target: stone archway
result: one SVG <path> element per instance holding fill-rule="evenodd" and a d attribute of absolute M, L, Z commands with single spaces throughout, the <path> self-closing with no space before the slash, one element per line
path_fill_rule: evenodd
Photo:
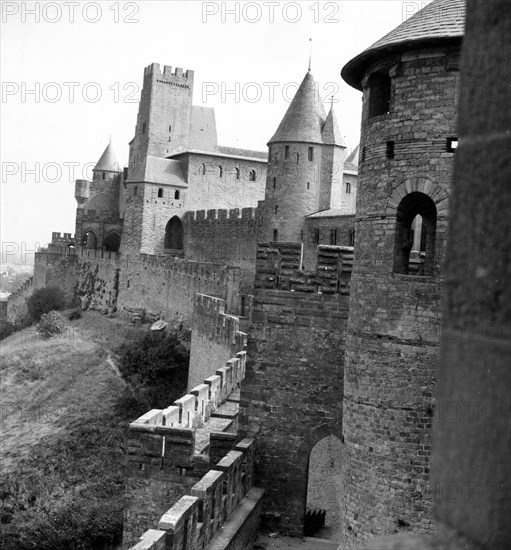
<path fill-rule="evenodd" d="M 303 441 L 298 452 L 298 462 L 304 462 L 306 466 L 304 487 L 305 491 L 303 503 L 304 509 L 303 531 L 305 536 L 313 536 L 337 541 L 340 537 L 341 513 L 343 498 L 342 488 L 343 470 L 343 447 L 341 427 L 335 426 L 323 425 L 312 431 Z"/>
<path fill-rule="evenodd" d="M 178 216 L 173 216 L 169 221 L 166 226 L 165 230 L 164 249 L 167 250 L 183 250 L 183 234 L 184 234 L 182 222 Z"/>

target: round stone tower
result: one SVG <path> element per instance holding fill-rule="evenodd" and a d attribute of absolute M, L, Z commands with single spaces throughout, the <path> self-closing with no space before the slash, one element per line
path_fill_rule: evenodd
<path fill-rule="evenodd" d="M 340 133 L 334 113 L 332 108 L 327 116 L 311 71 L 309 69 L 276 132 L 269 142 L 269 157 L 264 208 L 264 224 L 261 240 L 303 242 L 305 237 L 305 216 L 330 208 L 333 199 L 336 198 L 333 174 L 338 174 L 340 190 L 346 151 L 346 146 Z"/>
<path fill-rule="evenodd" d="M 455 151 L 457 146 L 456 117 L 460 49 L 464 30 L 464 0 L 435 0 L 425 8 L 348 63 L 342 70 L 344 81 L 363 92 L 363 110 L 356 217 L 355 257 L 351 283 L 350 308 L 346 353 L 343 413 L 343 430 L 346 452 L 346 508 L 343 527 L 346 549 L 376 535 L 404 531 L 427 532 L 431 525 L 431 504 L 434 497 L 429 481 L 429 465 L 434 404 L 433 395 L 439 341 L 440 305 L 444 272 L 448 206 Z"/>

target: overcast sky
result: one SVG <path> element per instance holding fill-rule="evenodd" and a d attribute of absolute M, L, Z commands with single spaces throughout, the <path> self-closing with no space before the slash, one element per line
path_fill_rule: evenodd
<path fill-rule="evenodd" d="M 91 178 L 90 170 L 111 138 L 121 165 L 127 162 L 129 142 L 133 136 L 144 67 L 153 62 L 195 70 L 194 104 L 215 107 L 219 144 L 262 150 L 277 127 L 308 67 L 309 38 L 312 38 L 312 71 L 326 105 L 334 92 L 338 119 L 350 151 L 359 141 L 361 94 L 343 83 L 339 72 L 346 62 L 430 2 L 393 0 L 226 2 L 179 1 L 105 2 L 2 2 L 1 55 L 2 100 L 1 107 L 1 240 L 29 248 L 49 242 L 52 231 L 74 233 L 75 210 L 74 179 Z"/>

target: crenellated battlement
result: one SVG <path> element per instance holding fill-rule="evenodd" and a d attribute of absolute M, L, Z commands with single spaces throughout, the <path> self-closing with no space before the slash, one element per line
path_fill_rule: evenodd
<path fill-rule="evenodd" d="M 240 220 L 247 221 L 255 221 L 258 213 L 258 209 L 254 207 L 248 207 L 241 209 L 237 208 L 233 209 L 216 209 L 192 211 L 186 212 L 184 216 L 184 220 L 189 223 L 197 223 L 210 222 L 227 221 L 231 222 Z"/>
<path fill-rule="evenodd" d="M 59 232 L 52 232 L 52 244 L 63 243 L 74 244 L 75 240 L 71 233 L 64 233 L 63 235 Z"/>
<path fill-rule="evenodd" d="M 255 440 L 250 438 L 245 438 L 239 442 L 183 496 L 169 509 L 161 517 L 158 523 L 158 529 L 150 529 L 141 536 L 138 543 L 130 550 L 198 550 L 206 548 L 240 548 L 255 536 L 262 502 L 263 490 L 252 488 L 253 471 L 255 459 Z"/>
<path fill-rule="evenodd" d="M 275 289 L 302 292 L 336 294 L 349 294 L 349 286 L 353 262 L 353 247 L 319 245 L 317 251 L 317 262 L 316 269 L 312 271 L 302 270 L 303 248 L 303 243 L 265 242 L 258 244 L 255 284 L 255 289 Z"/>
<path fill-rule="evenodd" d="M 163 78 L 169 78 L 174 77 L 183 80 L 189 80 L 193 82 L 194 74 L 194 70 L 189 70 L 183 71 L 183 69 L 179 67 L 176 67 L 174 73 L 172 70 L 172 66 L 164 65 L 163 72 L 161 70 L 159 63 L 152 63 L 152 64 L 144 68 L 144 77 L 152 75 L 159 76 Z"/>

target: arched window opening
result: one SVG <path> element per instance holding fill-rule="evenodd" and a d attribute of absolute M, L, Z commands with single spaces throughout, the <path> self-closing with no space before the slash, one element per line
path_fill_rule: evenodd
<path fill-rule="evenodd" d="M 335 435 L 330 435 L 318 441 L 311 451 L 309 458 L 307 484 L 307 492 L 306 513 L 304 523 L 304 536 L 327 539 L 338 542 L 341 532 L 341 500 L 344 489 L 341 483 L 342 477 L 342 468 L 341 459 L 343 455 L 342 442 Z"/>
<path fill-rule="evenodd" d="M 96 249 L 97 247 L 97 239 L 96 235 L 93 230 L 88 230 L 87 232 L 83 234 L 81 244 L 82 247 L 88 249 Z"/>
<path fill-rule="evenodd" d="M 345 185 L 345 188 L 346 194 L 351 194 L 351 182 L 347 181 Z"/>
<path fill-rule="evenodd" d="M 426 275 L 433 275 L 433 270 L 437 216 L 436 206 L 431 198 L 422 192 L 412 192 L 404 197 L 397 208 L 394 259 L 394 272 L 403 274 Z M 416 230 L 421 235 L 415 234 Z"/>
<path fill-rule="evenodd" d="M 249 175 L 249 181 L 254 182 L 256 181 L 256 171 L 254 170 L 250 170 Z"/>
<path fill-rule="evenodd" d="M 223 169 L 221 165 L 218 166 L 219 173 L 219 177 L 222 178 L 223 176 Z"/>
<path fill-rule="evenodd" d="M 118 252 L 120 248 L 121 238 L 119 234 L 115 231 L 108 234 L 105 238 L 103 244 L 103 250 L 111 252 Z"/>
<path fill-rule="evenodd" d="M 200 171 L 201 175 L 206 175 L 206 167 L 204 163 L 202 165 L 201 163 Z"/>
<path fill-rule="evenodd" d="M 175 216 L 169 220 L 166 226 L 165 232 L 164 247 L 167 250 L 183 250 L 183 226 L 181 221 L 179 217 Z"/>
<path fill-rule="evenodd" d="M 163 190 L 164 189 L 160 188 L 158 190 L 158 198 L 162 198 L 163 196 Z"/>
<path fill-rule="evenodd" d="M 176 190 L 174 194 L 174 198 L 175 200 L 179 200 L 180 198 L 180 191 L 178 190 Z"/>
<path fill-rule="evenodd" d="M 369 78 L 368 82 L 369 88 L 369 118 L 389 113 L 390 109 L 391 89 L 391 79 L 388 73 L 384 72 L 378 72 L 372 74 Z"/>
<path fill-rule="evenodd" d="M 278 231 L 279 230 L 275 229 L 273 231 L 273 241 L 276 242 L 278 241 Z"/>
<path fill-rule="evenodd" d="M 240 179 L 240 171 L 239 167 L 237 167 L 235 168 L 236 176 L 236 181 L 239 181 Z"/>

